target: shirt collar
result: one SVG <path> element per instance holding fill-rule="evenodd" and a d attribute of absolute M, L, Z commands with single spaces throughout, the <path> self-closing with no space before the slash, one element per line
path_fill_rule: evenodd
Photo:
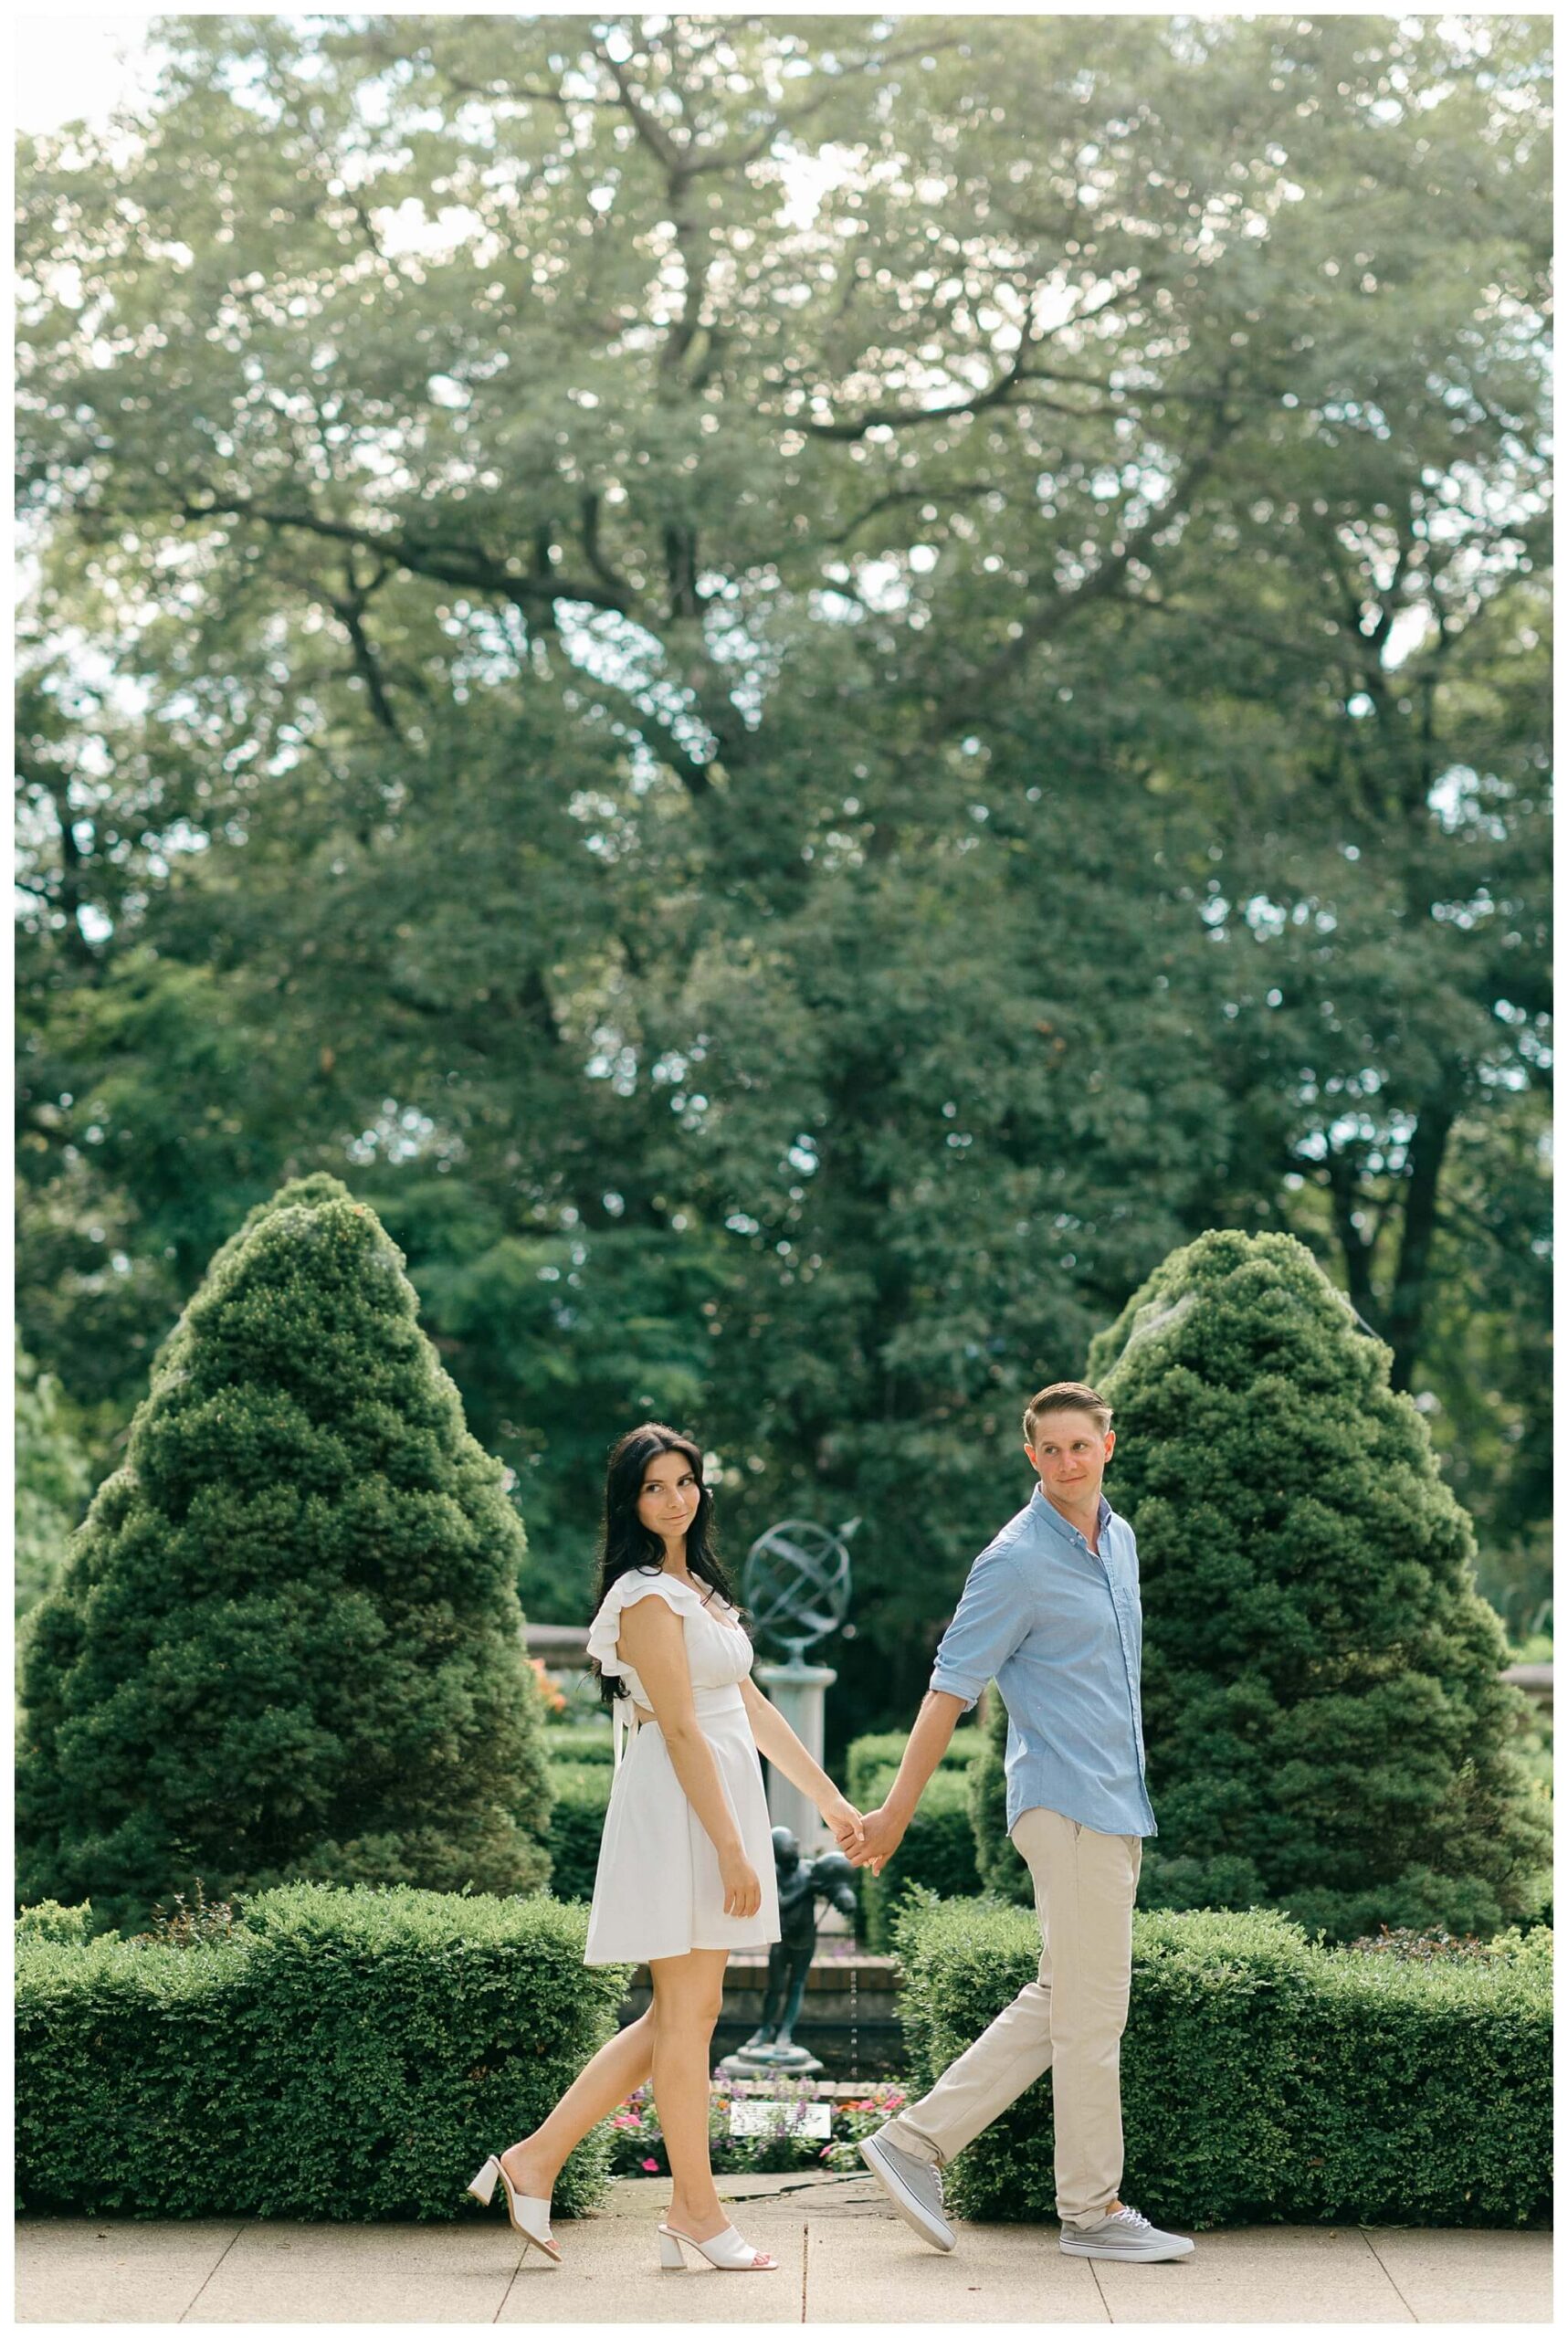
<path fill-rule="evenodd" d="M 1076 1547 L 1088 1548 L 1087 1541 L 1046 1497 L 1037 1482 L 1030 1498 L 1029 1509 L 1037 1520 Z M 1097 1532 L 1102 1538 L 1115 1515 L 1102 1491 L 1100 1499 L 1097 1518 Z"/>

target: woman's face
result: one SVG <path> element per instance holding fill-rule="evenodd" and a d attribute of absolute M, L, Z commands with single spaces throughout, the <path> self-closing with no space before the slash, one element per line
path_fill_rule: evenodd
<path fill-rule="evenodd" d="M 638 1519 L 648 1531 L 673 1542 L 683 1539 L 700 1506 L 700 1486 L 689 1459 L 679 1451 L 657 1454 L 645 1468 L 637 1505 Z"/>

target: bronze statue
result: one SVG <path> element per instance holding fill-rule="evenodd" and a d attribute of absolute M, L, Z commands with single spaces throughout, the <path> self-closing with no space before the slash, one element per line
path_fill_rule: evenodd
<path fill-rule="evenodd" d="M 814 2058 L 793 2042 L 793 2027 L 799 2015 L 816 1937 L 816 1901 L 824 1898 L 846 1915 L 853 1916 L 856 1907 L 853 1867 L 844 1855 L 835 1850 L 810 1861 L 803 1860 L 797 1838 L 788 1827 L 773 1828 L 782 1937 L 771 1947 L 761 2024 L 741 2050 L 743 2057 L 770 2068 L 816 2062 Z"/>

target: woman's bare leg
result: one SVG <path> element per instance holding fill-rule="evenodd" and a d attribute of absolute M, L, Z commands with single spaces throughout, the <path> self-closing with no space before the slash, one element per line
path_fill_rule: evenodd
<path fill-rule="evenodd" d="M 517 2191 L 536 2197 L 549 2197 L 560 2169 L 574 2146 L 654 2072 L 656 2014 L 653 2006 L 598 2048 L 541 2126 L 500 2154 L 508 2176 Z"/>
<path fill-rule="evenodd" d="M 711 2173 L 709 2138 L 710 2054 L 713 2030 L 721 2007 L 727 1950 L 694 1950 L 686 1955 L 651 1962 L 657 2015 L 653 2059 L 653 2091 L 670 2164 L 674 2187 L 668 2220 L 695 2239 L 710 2239 L 730 2221 L 720 2203 Z"/>

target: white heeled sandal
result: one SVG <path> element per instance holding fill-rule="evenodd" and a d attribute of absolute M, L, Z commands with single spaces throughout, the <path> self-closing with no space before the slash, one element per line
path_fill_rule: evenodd
<path fill-rule="evenodd" d="M 695 2249 L 716 2270 L 778 2270 L 778 2262 L 745 2242 L 732 2224 L 727 2224 L 715 2235 L 701 2241 L 662 2222 L 658 2227 L 662 2269 L 685 2270 L 684 2248 Z"/>
<path fill-rule="evenodd" d="M 559 2266 L 562 2255 L 550 2232 L 550 2198 L 521 2195 L 513 2188 L 499 2158 L 491 2155 L 485 2163 L 466 2189 L 486 2206 L 491 2201 L 498 2177 L 502 2186 L 511 2226 L 526 2241 L 538 2248 L 549 2262 Z"/>

